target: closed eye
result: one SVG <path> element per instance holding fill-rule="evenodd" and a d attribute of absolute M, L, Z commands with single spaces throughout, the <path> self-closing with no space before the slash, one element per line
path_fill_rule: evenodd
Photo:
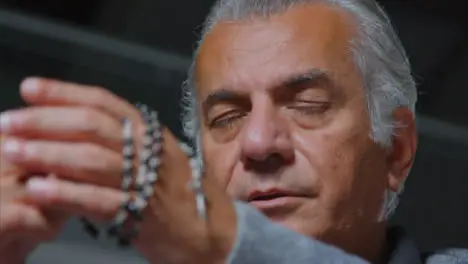
<path fill-rule="evenodd" d="M 290 109 L 299 111 L 302 114 L 319 114 L 323 113 L 330 107 L 330 103 L 326 102 L 310 101 L 298 101 L 294 103 L 287 106 L 289 110 Z"/>
<path fill-rule="evenodd" d="M 209 120 L 208 126 L 211 128 L 221 128 L 226 127 L 230 125 L 237 120 L 245 116 L 245 113 L 242 113 L 237 110 L 231 110 L 223 113 L 214 118 L 210 121 Z"/>

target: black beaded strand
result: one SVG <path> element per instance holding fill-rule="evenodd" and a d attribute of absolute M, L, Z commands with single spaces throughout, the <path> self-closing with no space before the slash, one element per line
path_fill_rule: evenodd
<path fill-rule="evenodd" d="M 131 217 L 135 222 L 131 228 L 131 232 L 125 236 L 123 232 L 119 232 L 118 238 L 120 246 L 125 246 L 129 244 L 132 238 L 134 238 L 138 234 L 143 213 L 148 204 L 148 199 L 154 194 L 154 185 L 158 178 L 157 171 L 161 162 L 160 157 L 162 149 L 162 137 L 161 126 L 158 120 L 156 112 L 151 110 L 145 105 L 139 105 L 138 107 L 141 113 L 141 116 L 146 125 L 145 129 L 145 133 L 142 140 L 142 147 L 139 156 L 139 165 L 134 185 L 134 192 L 133 199 L 126 203 L 125 206 L 126 218 Z M 123 226 L 125 220 L 115 224 L 118 226 Z"/>
<path fill-rule="evenodd" d="M 196 152 L 193 147 L 190 146 L 185 143 L 181 142 L 180 141 L 179 145 L 182 150 L 189 158 L 189 163 L 192 170 L 192 179 L 190 183 L 189 182 L 189 187 L 194 191 L 195 195 L 195 199 L 196 207 L 198 215 L 201 219 L 206 219 L 206 196 L 205 196 L 202 184 L 202 179 L 203 175 L 200 161 Z"/>
<path fill-rule="evenodd" d="M 123 123 L 123 138 L 124 144 L 122 152 L 123 158 L 123 166 L 121 187 L 122 191 L 126 193 L 126 196 L 123 203 L 121 204 L 120 209 L 116 216 L 109 227 L 107 232 L 109 236 L 115 236 L 120 237 L 123 231 L 123 227 L 128 217 L 128 213 L 127 209 L 132 199 L 130 191 L 132 185 L 133 179 L 134 166 L 135 150 L 133 136 L 133 126 L 131 120 L 125 119 Z"/>
<path fill-rule="evenodd" d="M 134 200 L 129 204 L 129 208 L 126 209 L 137 222 L 133 224 L 131 235 L 124 238 L 126 242 L 130 240 L 138 234 L 142 218 L 143 211 L 147 207 L 149 198 L 154 194 L 154 185 L 157 180 L 157 171 L 160 164 L 160 157 L 162 149 L 162 134 L 160 130 L 160 125 L 155 112 L 142 105 L 140 109 L 142 117 L 146 124 L 145 136 L 143 137 L 142 148 L 140 155 L 140 164 L 135 183 L 135 189 Z"/>
<path fill-rule="evenodd" d="M 148 200 L 154 193 L 154 185 L 158 179 L 158 169 L 161 164 L 161 157 L 163 146 L 162 126 L 158 119 L 158 113 L 139 103 L 138 107 L 146 127 L 141 150 L 139 154 L 139 165 L 136 172 L 136 178 L 133 177 L 135 170 L 134 162 L 135 156 L 135 149 L 133 137 L 133 129 L 131 121 L 126 119 L 123 122 L 123 130 L 124 146 L 122 152 L 124 162 L 123 167 L 121 190 L 126 193 L 126 197 L 110 226 L 107 233 L 112 237 L 116 237 L 120 246 L 126 246 L 130 245 L 130 241 L 138 234 L 143 212 L 148 204 Z M 192 180 L 189 187 L 195 192 L 195 201 L 198 214 L 203 220 L 206 216 L 206 198 L 202 186 L 202 176 L 201 165 L 198 159 L 196 151 L 186 143 L 180 142 L 180 147 L 189 158 L 192 171 Z M 96 239 L 99 235 L 101 231 L 89 221 L 83 218 L 82 222 L 85 228 L 86 232 Z M 130 217 L 135 221 L 129 233 L 125 234 L 124 226 Z"/>

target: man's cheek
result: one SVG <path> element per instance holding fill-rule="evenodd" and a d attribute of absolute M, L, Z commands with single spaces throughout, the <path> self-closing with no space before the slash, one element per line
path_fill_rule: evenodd
<path fill-rule="evenodd" d="M 215 179 L 221 187 L 227 191 L 228 188 L 235 177 L 233 177 L 234 171 L 235 162 L 231 157 L 227 155 L 219 154 L 220 155 L 215 155 L 210 158 L 212 159 L 205 159 L 204 166 L 206 172 L 208 177 L 211 177 Z"/>
<path fill-rule="evenodd" d="M 321 186 L 320 201 L 325 210 L 336 211 L 336 213 L 342 212 L 344 208 L 346 208 L 348 203 L 352 202 L 353 185 L 355 181 L 354 176 L 354 169 L 351 165 L 351 159 L 343 157 L 339 154 L 328 156 L 328 162 L 323 164 L 322 171 L 323 172 L 320 176 L 320 184 Z"/>

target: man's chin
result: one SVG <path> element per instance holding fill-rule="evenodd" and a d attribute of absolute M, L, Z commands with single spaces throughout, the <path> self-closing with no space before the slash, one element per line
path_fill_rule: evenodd
<path fill-rule="evenodd" d="M 274 206 L 259 206 L 259 204 L 254 204 L 250 203 L 251 205 L 256 207 L 260 212 L 266 216 L 272 221 L 293 231 L 300 234 L 318 239 L 319 239 L 323 236 L 327 229 L 332 228 L 329 224 L 329 221 L 324 221 L 320 215 L 310 212 L 316 212 L 321 211 L 316 208 L 317 204 L 310 200 L 312 198 L 300 198 L 300 200 L 294 201 L 291 200 L 280 205 Z"/>
<path fill-rule="evenodd" d="M 253 201 L 248 204 L 254 207 L 271 220 L 292 230 L 309 236 L 311 232 L 305 232 L 305 229 L 309 229 L 314 226 L 314 222 L 318 220 L 316 215 L 311 215 L 310 212 L 320 211 L 311 207 L 316 207 L 315 198 L 303 197 L 283 197 L 266 201 Z"/>

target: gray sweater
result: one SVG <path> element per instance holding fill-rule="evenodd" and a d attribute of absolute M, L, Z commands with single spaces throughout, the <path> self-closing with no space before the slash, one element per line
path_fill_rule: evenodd
<path fill-rule="evenodd" d="M 309 264 L 313 263 L 324 264 L 367 264 L 370 263 L 356 256 L 347 253 L 337 248 L 299 234 L 272 222 L 255 209 L 246 204 L 240 202 L 236 202 L 236 208 L 238 219 L 238 227 L 237 240 L 229 258 L 227 263 L 232 264 L 260 264 L 264 263 L 273 264 Z M 384 264 L 468 264 L 468 251 L 461 249 L 453 249 L 422 256 L 412 241 L 405 237 L 399 237 L 394 248 L 389 260 Z"/>

